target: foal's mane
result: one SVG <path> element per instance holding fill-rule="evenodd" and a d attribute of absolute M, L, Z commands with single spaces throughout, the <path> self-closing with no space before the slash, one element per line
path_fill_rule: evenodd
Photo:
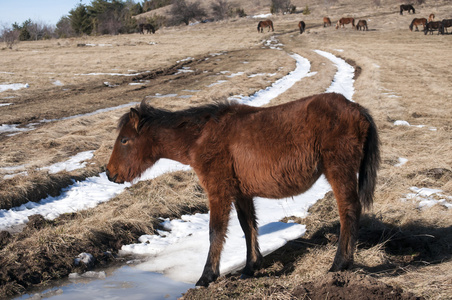
<path fill-rule="evenodd" d="M 181 126 L 182 124 L 195 125 L 203 125 L 211 119 L 217 120 L 216 119 L 240 105 L 236 102 L 232 101 L 226 102 L 227 101 L 195 107 L 173 112 L 165 109 L 155 108 L 143 101 L 140 105 L 135 108 L 140 117 L 139 129 L 146 128 L 153 126 L 159 126 L 167 128 L 173 128 Z M 130 119 L 130 114 L 126 113 L 121 118 L 118 125 L 118 129 L 122 128 Z"/>

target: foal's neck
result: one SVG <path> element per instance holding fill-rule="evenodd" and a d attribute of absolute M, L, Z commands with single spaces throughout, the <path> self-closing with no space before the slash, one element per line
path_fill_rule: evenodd
<path fill-rule="evenodd" d="M 170 159 L 189 165 L 191 164 L 190 151 L 193 148 L 200 133 L 199 129 L 197 129 L 187 125 L 188 126 L 184 126 L 176 128 L 163 128 L 159 131 L 158 138 L 159 142 L 162 147 L 161 153 L 161 157 Z"/>

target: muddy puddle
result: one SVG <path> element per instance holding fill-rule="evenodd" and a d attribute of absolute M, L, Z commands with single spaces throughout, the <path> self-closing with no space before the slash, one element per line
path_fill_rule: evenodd
<path fill-rule="evenodd" d="M 91 299 L 116 299 L 139 300 L 146 299 L 150 300 L 163 299 L 177 299 L 190 288 L 194 288 L 194 284 L 173 281 L 162 274 L 158 273 L 143 271 L 132 265 L 126 265 L 116 268 L 108 269 L 91 273 L 91 278 L 83 277 L 62 280 L 55 285 L 45 290 L 32 292 L 25 294 L 20 297 L 13 299 L 49 299 L 56 300 L 61 299 L 68 300 Z"/>

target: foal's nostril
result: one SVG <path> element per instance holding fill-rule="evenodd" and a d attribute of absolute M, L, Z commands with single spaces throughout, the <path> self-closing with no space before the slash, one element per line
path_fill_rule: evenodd
<path fill-rule="evenodd" d="M 107 168 L 106 173 L 106 175 L 109 180 L 113 182 L 115 182 L 116 178 L 117 178 L 117 174 L 112 177 L 110 172 Z"/>

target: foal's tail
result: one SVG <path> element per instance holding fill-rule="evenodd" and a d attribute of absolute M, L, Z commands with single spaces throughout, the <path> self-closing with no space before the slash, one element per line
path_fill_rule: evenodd
<path fill-rule="evenodd" d="M 380 144 L 377 129 L 373 119 L 367 110 L 365 108 L 361 111 L 370 124 L 363 150 L 364 152 L 360 167 L 359 174 L 358 191 L 360 202 L 365 209 L 369 209 L 372 205 L 373 201 L 373 197 L 377 180 L 377 172 L 380 162 L 380 152 L 379 148 Z"/>

